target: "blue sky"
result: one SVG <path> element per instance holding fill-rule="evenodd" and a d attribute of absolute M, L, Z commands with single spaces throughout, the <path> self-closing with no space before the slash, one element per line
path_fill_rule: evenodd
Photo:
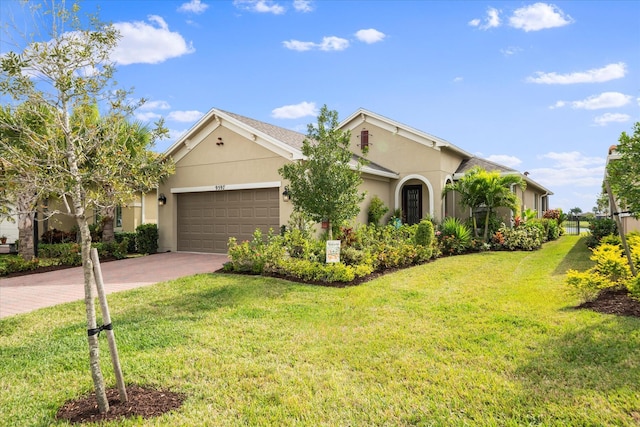
<path fill-rule="evenodd" d="M 82 6 L 90 10 L 99 5 L 101 18 L 116 25 L 123 35 L 113 59 L 119 64 L 116 78 L 122 87 L 135 89 L 135 95 L 149 100 L 137 117 L 148 122 L 164 116 L 173 139 L 158 142 L 156 149 L 162 152 L 205 113 L 215 107 L 305 133 L 322 104 L 338 112 L 341 120 L 361 107 L 446 140 L 471 153 L 529 173 L 530 177 L 552 190 L 551 207 L 591 211 L 601 187 L 608 147 L 616 143 L 622 131 L 632 132 L 633 122 L 640 120 L 640 1 L 564 1 L 560 2 L 494 1 L 280 1 L 256 0 L 217 1 L 198 0 L 184 1 L 88 0 Z"/>

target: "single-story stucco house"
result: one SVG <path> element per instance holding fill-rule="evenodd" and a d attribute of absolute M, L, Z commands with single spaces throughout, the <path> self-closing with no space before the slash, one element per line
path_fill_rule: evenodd
<path fill-rule="evenodd" d="M 284 195 L 287 185 L 277 171 L 286 163 L 303 160 L 301 148 L 306 135 L 216 108 L 210 111 L 166 151 L 165 155 L 174 158 L 177 172 L 158 187 L 157 221 L 160 235 L 159 250 L 226 253 L 229 236 L 241 241 L 250 239 L 256 228 L 277 230 L 288 223 L 293 207 Z M 531 207 L 540 214 L 549 208 L 549 197 L 553 193 L 524 174 L 501 165 L 481 159 L 447 141 L 364 109 L 359 109 L 341 122 L 340 128 L 351 132 L 350 148 L 355 155 L 365 156 L 369 163 L 362 170 L 363 183 L 361 189 L 367 194 L 356 222 L 366 224 L 368 207 L 372 197 L 378 196 L 390 210 L 401 209 L 406 223 L 415 223 L 427 216 L 440 220 L 446 216 L 469 217 L 470 212 L 457 204 L 454 193 L 442 199 L 442 191 L 445 185 L 458 179 L 474 165 L 506 174 L 518 174 L 527 182 L 526 191 L 514 188 L 521 200 L 523 210 Z"/>

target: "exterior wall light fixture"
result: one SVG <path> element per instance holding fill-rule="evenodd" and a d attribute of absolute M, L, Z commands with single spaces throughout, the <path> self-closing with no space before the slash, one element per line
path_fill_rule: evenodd
<path fill-rule="evenodd" d="M 162 193 L 161 193 L 158 198 L 158 204 L 159 206 L 163 206 L 166 205 L 167 200 L 166 196 Z"/>
<path fill-rule="evenodd" d="M 283 200 L 284 202 L 288 202 L 290 199 L 289 187 L 287 186 L 285 186 L 285 188 L 283 192 L 282 191 Z"/>

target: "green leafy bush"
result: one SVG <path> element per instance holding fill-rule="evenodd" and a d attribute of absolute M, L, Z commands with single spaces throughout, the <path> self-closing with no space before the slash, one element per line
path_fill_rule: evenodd
<path fill-rule="evenodd" d="M 274 235 L 272 229 L 264 239 L 261 229 L 256 229 L 253 234 L 253 240 L 238 243 L 236 238 L 230 238 L 228 244 L 228 253 L 230 260 L 230 268 L 238 272 L 250 272 L 256 274 L 260 274 L 274 265 L 285 255 L 286 249 L 283 243 L 283 236 Z"/>
<path fill-rule="evenodd" d="M 388 213 L 389 209 L 380 198 L 376 195 L 374 195 L 371 200 L 368 210 L 368 224 L 375 226 L 379 225 L 382 218 Z"/>
<path fill-rule="evenodd" d="M 440 231 L 436 233 L 441 252 L 445 255 L 456 255 L 465 253 L 469 250 L 472 237 L 472 233 L 471 229 L 457 218 L 453 217 L 446 217 L 440 225 Z"/>
<path fill-rule="evenodd" d="M 591 248 L 596 247 L 604 236 L 613 235 L 617 234 L 617 228 L 616 223 L 613 219 L 607 218 L 598 218 L 590 221 L 589 226 L 590 234 L 586 242 L 587 246 Z"/>
<path fill-rule="evenodd" d="M 5 275 L 18 272 L 30 271 L 34 270 L 38 268 L 39 262 L 38 258 L 33 258 L 32 260 L 28 261 L 19 256 L 11 257 L 5 260 L 4 264 L 4 268 L 0 271 L 0 275 Z"/>
<path fill-rule="evenodd" d="M 41 258 L 52 258 L 58 260 L 59 265 L 74 266 L 78 266 L 82 264 L 81 251 L 81 246 L 77 243 L 61 243 L 57 244 L 40 244 L 38 247 L 38 253 Z"/>
<path fill-rule="evenodd" d="M 138 252 L 142 254 L 153 254 L 157 253 L 158 245 L 158 239 L 159 237 L 157 224 L 152 224 L 142 224 L 136 227 L 136 233 L 135 244 Z"/>
<path fill-rule="evenodd" d="M 137 252 L 136 245 L 136 232 L 114 232 L 115 242 L 121 243 L 124 239 L 128 239 L 127 253 L 131 254 Z"/>
<path fill-rule="evenodd" d="M 543 241 L 544 229 L 541 224 L 531 223 L 532 224 L 526 223 L 518 227 L 510 228 L 504 225 L 498 230 L 503 240 L 502 247 L 508 250 L 525 250 L 529 251 L 537 249 L 541 247 Z"/>
<path fill-rule="evenodd" d="M 622 288 L 626 287 L 633 293 L 638 279 L 632 279 L 630 269 L 625 254 L 620 246 L 612 244 L 604 243 L 593 249 L 590 258 L 596 264 L 591 268 L 583 272 L 579 272 L 575 270 L 568 270 L 565 282 L 568 285 L 580 296 L 585 300 L 590 300 L 596 297 L 600 290 L 607 288 Z"/>
<path fill-rule="evenodd" d="M 99 259 L 111 259 L 109 258 L 122 259 L 127 257 L 128 251 L 129 242 L 127 238 L 126 238 L 120 242 L 112 242 L 106 243 L 102 242 L 94 243 L 93 242 L 92 247 L 96 248 L 98 252 Z"/>

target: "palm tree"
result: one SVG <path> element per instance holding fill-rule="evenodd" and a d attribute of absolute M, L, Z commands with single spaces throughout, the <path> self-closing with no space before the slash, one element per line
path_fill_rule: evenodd
<path fill-rule="evenodd" d="M 518 185 L 523 191 L 527 184 L 520 176 L 511 174 L 503 175 L 496 171 L 489 172 L 478 166 L 476 166 L 465 173 L 463 177 L 456 182 L 446 185 L 443 190 L 443 198 L 449 191 L 456 191 L 459 196 L 460 204 L 473 210 L 482 207 L 487 208 L 487 213 L 485 217 L 483 239 L 487 242 L 488 236 L 489 220 L 495 210 L 501 207 L 505 207 L 515 211 L 519 203 L 519 198 L 511 191 L 512 185 Z M 474 234 L 477 238 L 477 225 L 475 216 L 472 215 L 474 226 Z"/>

